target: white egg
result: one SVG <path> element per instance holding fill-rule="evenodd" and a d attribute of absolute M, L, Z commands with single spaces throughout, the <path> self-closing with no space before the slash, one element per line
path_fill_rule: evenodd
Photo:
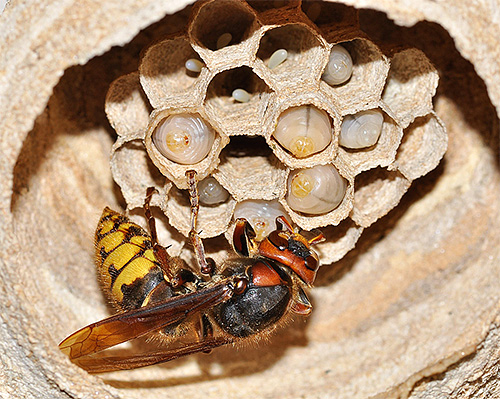
<path fill-rule="evenodd" d="M 223 33 L 218 39 L 216 44 L 216 48 L 219 49 L 220 49 L 229 45 L 232 39 L 232 37 L 231 33 L 227 32 L 225 33 Z"/>
<path fill-rule="evenodd" d="M 237 101 L 243 103 L 249 102 L 251 98 L 251 96 L 246 90 L 242 89 L 236 89 L 232 92 L 232 96 L 236 102 Z"/>
<path fill-rule="evenodd" d="M 204 67 L 204 63 L 197 59 L 193 59 L 188 59 L 185 63 L 185 68 L 190 71 L 196 73 L 200 73 L 203 67 Z"/>
<path fill-rule="evenodd" d="M 283 49 L 278 49 L 273 53 L 269 59 L 268 63 L 268 67 L 269 69 L 273 69 L 280 65 L 281 64 L 287 59 L 288 55 L 288 54 L 287 50 Z"/>

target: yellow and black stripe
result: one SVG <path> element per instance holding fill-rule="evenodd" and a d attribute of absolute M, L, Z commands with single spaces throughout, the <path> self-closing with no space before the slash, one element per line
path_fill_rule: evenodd
<path fill-rule="evenodd" d="M 150 295 L 157 286 L 165 282 L 161 267 L 155 256 L 151 239 L 147 232 L 138 225 L 132 222 L 125 216 L 106 207 L 103 212 L 95 233 L 96 262 L 99 276 L 104 289 L 112 301 L 123 310 L 135 309 L 145 305 Z"/>

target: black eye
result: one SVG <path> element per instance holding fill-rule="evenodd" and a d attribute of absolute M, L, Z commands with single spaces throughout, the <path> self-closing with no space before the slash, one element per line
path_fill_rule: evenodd
<path fill-rule="evenodd" d="M 234 293 L 237 295 L 240 295 L 244 293 L 246 291 L 248 284 L 248 280 L 244 278 L 240 278 L 235 281 Z"/>
<path fill-rule="evenodd" d="M 268 240 L 276 247 L 280 250 L 282 251 L 288 248 L 288 240 L 281 235 L 278 231 L 274 231 L 268 236 Z"/>
<path fill-rule="evenodd" d="M 315 258 L 312 254 L 305 259 L 305 266 L 309 269 L 315 271 L 317 270 L 318 266 L 318 260 L 319 259 Z"/>

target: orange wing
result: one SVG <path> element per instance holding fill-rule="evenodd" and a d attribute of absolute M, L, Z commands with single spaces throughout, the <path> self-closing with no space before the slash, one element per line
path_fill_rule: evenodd
<path fill-rule="evenodd" d="M 96 353 L 116 345 L 160 329 L 171 324 L 182 320 L 192 314 L 210 308 L 231 298 L 233 294 L 233 290 L 231 282 L 226 280 L 213 287 L 174 297 L 161 303 L 147 306 L 115 315 L 87 326 L 75 332 L 60 343 L 59 348 L 73 360 Z M 199 350 L 209 349 L 208 347 Z M 222 343 L 214 346 L 222 345 Z"/>
<path fill-rule="evenodd" d="M 223 345 L 233 343 L 235 339 L 223 337 L 212 337 L 199 342 L 192 343 L 175 348 L 169 348 L 164 350 L 137 355 L 125 356 L 119 356 L 105 355 L 102 353 L 86 356 L 73 360 L 74 363 L 85 370 L 90 373 L 101 373 L 114 371 L 127 370 L 148 366 L 169 361 L 198 352 L 206 352 Z"/>

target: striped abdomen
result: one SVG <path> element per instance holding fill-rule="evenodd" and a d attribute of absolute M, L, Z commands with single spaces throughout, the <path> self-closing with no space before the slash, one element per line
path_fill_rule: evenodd
<path fill-rule="evenodd" d="M 132 222 L 125 216 L 106 207 L 103 212 L 95 233 L 96 263 L 101 282 L 110 299 L 122 310 L 128 310 L 145 306 L 156 287 L 165 289 L 165 282 L 161 268 L 153 252 L 151 239 L 144 229 Z"/>

